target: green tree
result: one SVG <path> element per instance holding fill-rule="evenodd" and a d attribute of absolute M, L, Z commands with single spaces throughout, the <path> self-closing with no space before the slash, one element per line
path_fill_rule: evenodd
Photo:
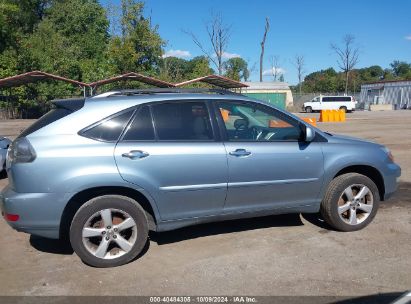
<path fill-rule="evenodd" d="M 246 61 L 243 59 L 239 57 L 234 57 L 236 58 L 231 58 L 224 62 L 224 64 L 225 76 L 234 80 L 240 81 L 241 80 L 247 81 L 249 77 L 250 73 L 248 69 L 248 65 Z"/>
<path fill-rule="evenodd" d="M 166 57 L 168 58 L 163 58 L 163 59 L 160 64 L 160 73 L 159 75 L 161 79 L 172 82 L 179 82 L 184 80 L 188 70 L 188 61 L 181 58 L 173 57 Z"/>
<path fill-rule="evenodd" d="M 411 73 L 411 64 L 408 63 L 403 61 L 395 60 L 390 64 L 394 76 L 400 78 L 404 78 L 409 74 Z"/>
<path fill-rule="evenodd" d="M 151 21 L 143 16 L 144 3 L 131 0 L 122 0 L 121 33 L 122 34 L 112 37 L 109 46 L 109 59 L 114 73 L 137 72 L 146 72 L 153 75 L 158 72 L 162 54 L 165 43 L 158 33 L 158 26 L 152 26 Z"/>

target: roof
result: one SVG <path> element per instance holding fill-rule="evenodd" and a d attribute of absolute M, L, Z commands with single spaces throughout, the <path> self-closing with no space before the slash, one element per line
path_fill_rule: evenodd
<path fill-rule="evenodd" d="M 201 82 L 227 89 L 236 88 L 241 88 L 248 87 L 248 85 L 244 83 L 227 78 L 222 76 L 216 75 L 210 75 L 202 77 L 201 77 L 190 80 L 175 84 L 176 87 L 180 87 L 186 85 L 198 82 Z"/>
<path fill-rule="evenodd" d="M 88 85 L 82 82 L 55 75 L 40 71 L 33 71 L 9 77 L 0 80 L 0 87 L 11 87 L 18 86 L 38 81 L 43 80 L 49 79 L 67 82 L 76 85 L 82 86 L 83 87 Z"/>
<path fill-rule="evenodd" d="M 289 84 L 285 82 L 245 82 L 244 84 L 248 85 L 247 91 L 248 90 L 289 90 Z"/>
<path fill-rule="evenodd" d="M 131 72 L 125 74 L 106 79 L 101 80 L 87 84 L 93 88 L 106 84 L 123 80 L 133 80 L 141 82 L 147 84 L 155 86 L 161 88 L 166 88 L 175 87 L 175 85 L 171 83 L 164 81 L 151 77 L 143 75 L 138 73 Z"/>
<path fill-rule="evenodd" d="M 411 80 L 389 80 L 385 81 L 380 81 L 365 83 L 361 85 L 365 85 L 363 86 L 367 85 L 382 84 L 382 85 L 385 84 L 395 83 L 406 82 L 411 83 Z"/>

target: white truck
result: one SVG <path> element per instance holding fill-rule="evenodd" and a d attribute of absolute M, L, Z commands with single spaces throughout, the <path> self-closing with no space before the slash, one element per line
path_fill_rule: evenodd
<path fill-rule="evenodd" d="M 356 102 L 353 96 L 317 96 L 310 101 L 303 104 L 303 110 L 308 113 L 316 111 L 327 110 L 343 110 L 346 112 L 350 112 L 355 110 Z"/>

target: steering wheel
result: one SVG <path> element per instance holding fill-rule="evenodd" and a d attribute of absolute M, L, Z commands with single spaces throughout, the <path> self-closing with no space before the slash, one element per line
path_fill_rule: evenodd
<path fill-rule="evenodd" d="M 234 127 L 236 130 L 237 131 L 244 131 L 248 129 L 249 122 L 247 121 L 249 120 L 243 119 L 238 119 L 234 121 Z"/>

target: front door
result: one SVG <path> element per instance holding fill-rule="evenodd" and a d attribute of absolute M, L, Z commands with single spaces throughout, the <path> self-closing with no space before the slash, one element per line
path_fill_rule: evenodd
<path fill-rule="evenodd" d="M 302 139 L 302 130 L 298 121 L 270 107 L 249 103 L 238 103 L 230 101 L 218 103 L 219 112 L 228 114 L 219 116 L 219 121 L 224 127 L 226 135 L 225 144 L 228 160 L 229 173 L 227 197 L 225 207 L 226 212 L 298 207 L 318 202 L 318 195 L 322 184 L 323 166 L 323 156 L 320 142 L 305 143 Z"/>
<path fill-rule="evenodd" d="M 209 113 L 206 103 L 201 101 L 174 101 L 141 106 L 138 112 L 115 149 L 115 158 L 120 173 L 123 179 L 142 188 L 150 194 L 156 203 L 162 220 L 172 220 L 213 215 L 222 211 L 226 195 L 227 183 L 227 163 L 225 149 L 223 143 L 215 141 Z"/>

